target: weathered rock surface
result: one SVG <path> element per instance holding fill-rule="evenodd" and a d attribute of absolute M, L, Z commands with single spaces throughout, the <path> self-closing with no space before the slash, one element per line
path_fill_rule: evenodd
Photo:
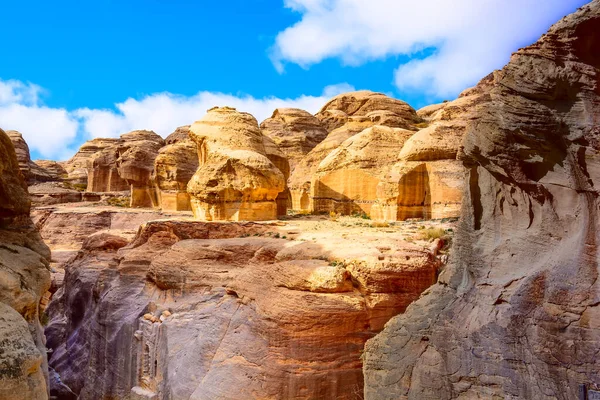
<path fill-rule="evenodd" d="M 297 163 L 317 145 L 324 140 L 328 133 L 326 129 L 316 117 L 304 110 L 292 108 L 281 108 L 275 110 L 272 116 L 261 123 L 260 127 L 264 135 L 272 139 L 289 161 L 291 172 L 295 167 Z"/>
<path fill-rule="evenodd" d="M 120 139 L 111 141 L 106 146 L 87 158 L 88 183 L 87 190 L 91 192 L 118 192 L 126 190 L 131 190 L 131 207 L 149 207 L 158 206 L 158 195 L 151 179 L 154 163 L 159 151 L 165 144 L 164 140 L 158 135 L 151 131 L 140 130 L 121 135 Z"/>
<path fill-rule="evenodd" d="M 311 196 L 311 182 L 316 174 L 320 164 L 332 151 L 336 149 L 346 140 L 365 129 L 376 125 L 413 130 L 418 130 L 415 126 L 421 120 L 413 109 L 406 103 L 381 94 L 368 91 L 360 91 L 343 94 L 335 97 L 323 107 L 316 116 L 330 132 L 327 137 L 303 158 L 299 162 L 293 171 L 289 181 L 293 210 L 314 210 L 314 205 Z"/>
<path fill-rule="evenodd" d="M 111 139 L 110 141 L 104 142 L 100 142 L 104 147 L 91 154 L 87 155 L 88 148 L 90 152 L 99 148 L 91 145 L 91 142 L 87 142 L 74 157 L 78 163 L 86 162 L 86 173 L 85 180 L 87 183 L 87 191 L 92 192 L 117 192 L 130 190 L 130 186 L 127 181 L 119 175 L 118 162 L 120 155 L 119 148 L 122 143 L 120 139 Z M 84 180 L 77 168 L 73 173 L 69 173 L 70 179 L 73 175 L 79 180 Z M 82 153 L 80 157 L 78 153 Z"/>
<path fill-rule="evenodd" d="M 89 141 L 83 144 L 75 155 L 63 165 L 68 174 L 68 179 L 73 183 L 90 185 L 94 178 L 93 176 L 90 176 L 90 183 L 88 183 L 88 169 L 94 155 L 99 152 L 109 147 L 113 147 L 118 143 L 119 139 L 109 138 L 98 138 Z M 97 182 L 98 187 L 101 187 L 102 183 Z M 98 191 L 95 186 L 91 191 Z M 121 189 L 116 189 L 115 191 L 123 190 Z"/>
<path fill-rule="evenodd" d="M 275 224 L 150 221 L 142 227 L 132 242 L 127 247 L 117 235 L 101 234 L 91 236 L 68 266 L 63 288 L 58 291 L 48 310 L 51 320 L 46 332 L 52 353 L 50 363 L 64 385 L 77 394 L 79 399 L 117 398 L 232 399 L 282 398 L 291 399 L 322 398 L 362 399 L 361 351 L 365 341 L 379 331 L 390 317 L 400 312 L 435 280 L 439 263 L 433 251 L 395 239 L 367 240 L 359 247 L 352 238 L 331 238 L 323 244 L 272 238 L 267 233 L 277 228 Z"/>
<path fill-rule="evenodd" d="M 263 141 L 266 157 L 273 163 L 276 168 L 280 170 L 284 177 L 285 187 L 283 191 L 279 193 L 276 199 L 277 207 L 277 216 L 283 216 L 287 215 L 287 211 L 291 204 L 290 192 L 287 184 L 290 174 L 290 164 L 286 155 L 281 151 L 279 147 L 272 139 L 265 135 L 263 135 Z"/>
<path fill-rule="evenodd" d="M 165 139 L 165 144 L 168 145 L 187 140 L 190 140 L 189 133 L 190 125 L 187 125 L 179 127 Z"/>
<path fill-rule="evenodd" d="M 0 339 L 0 398 L 11 400 L 48 399 L 46 347 L 44 341 L 43 331 L 39 321 L 39 307 L 42 296 L 50 287 L 50 275 L 47 267 L 50 256 L 49 250 L 44 244 L 29 217 L 30 203 L 13 144 L 4 131 L 0 130 Z"/>
<path fill-rule="evenodd" d="M 466 89 L 456 100 L 426 107 L 418 112 L 429 124 L 411 136 L 404 144 L 397 158 L 397 162 L 380 182 L 377 189 L 377 200 L 372 208 L 371 217 L 378 220 L 397 221 L 413 218 L 435 219 L 459 217 L 465 181 L 465 169 L 462 163 L 456 159 L 462 145 L 467 125 L 473 118 L 477 105 L 484 102 L 494 80 L 494 74 L 490 74 L 479 83 L 476 88 Z"/>
<path fill-rule="evenodd" d="M 267 158 L 264 143 L 264 137 L 259 128 L 256 119 L 248 113 L 239 112 L 232 108 L 225 107 L 211 109 L 203 118 L 192 125 L 190 129 L 190 135 L 197 145 L 199 157 L 199 168 L 188 185 L 188 192 L 191 196 L 192 210 L 198 219 L 210 221 L 215 220 L 268 220 L 277 218 L 277 206 L 276 199 L 285 189 L 285 178 L 282 172 Z"/>
<path fill-rule="evenodd" d="M 37 182 L 58 182 L 68 178 L 68 173 L 62 164 L 58 162 L 50 160 L 35 160 L 30 165 L 30 174 L 31 176 L 30 181 Z"/>
<path fill-rule="evenodd" d="M 155 161 L 153 176 L 153 180 L 158 188 L 158 198 L 160 206 L 163 210 L 170 211 L 186 211 L 191 210 L 190 197 L 187 191 L 187 184 L 198 169 L 199 163 L 196 144 L 190 139 L 181 139 L 160 149 Z"/>
<path fill-rule="evenodd" d="M 10 139 L 14 147 L 20 171 L 23 177 L 27 181 L 29 178 L 30 166 L 31 162 L 30 153 L 29 147 L 20 132 L 13 130 L 7 130 L 6 133 Z"/>
<path fill-rule="evenodd" d="M 122 144 L 119 148 L 118 170 L 119 176 L 129 184 L 131 188 L 131 207 L 148 207 L 158 206 L 158 196 L 151 178 L 154 168 L 155 160 L 159 151 L 165 144 L 164 140 L 158 135 L 151 131 L 134 131 L 121 136 Z"/>
<path fill-rule="evenodd" d="M 397 161 L 399 153 L 407 139 L 414 135 L 413 131 L 382 126 L 375 126 L 366 129 L 346 140 L 328 155 L 320 164 L 314 176 L 311 186 L 311 196 L 313 203 L 313 210 L 317 212 L 332 211 L 343 214 L 360 213 L 370 214 L 372 206 L 377 199 L 377 186 L 389 171 L 392 165 Z"/>
<path fill-rule="evenodd" d="M 389 97 L 384 94 L 364 90 L 360 91 L 344 93 L 337 96 L 332 99 L 326 104 L 322 108 L 316 115 L 328 132 L 340 127 L 347 123 L 351 116 L 361 116 L 366 117 L 371 120 L 374 124 L 383 125 L 408 129 L 414 129 L 413 125 L 420 122 L 420 118 L 412 107 L 403 101 Z"/>
<path fill-rule="evenodd" d="M 406 313 L 391 320 L 381 334 L 367 343 L 364 363 L 366 399 L 576 399 L 580 383 L 599 389 L 600 309 L 598 271 L 600 157 L 598 143 L 600 120 L 600 1 L 594 1 L 574 14 L 560 21 L 536 43 L 515 53 L 506 67 L 497 74 L 491 87 L 466 127 L 463 162 L 468 171 L 462 216 L 449 266 L 429 293 L 409 307 Z"/>
<path fill-rule="evenodd" d="M 18 162 L 20 171 L 23 177 L 28 184 L 33 184 L 39 182 L 59 181 L 66 176 L 66 171 L 58 163 L 51 161 L 42 161 L 34 162 L 31 160 L 29 147 L 20 132 L 12 130 L 6 131 L 6 132 L 14 147 Z"/>

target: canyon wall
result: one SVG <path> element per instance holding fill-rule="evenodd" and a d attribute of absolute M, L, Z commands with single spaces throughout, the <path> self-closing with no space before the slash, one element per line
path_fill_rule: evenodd
<path fill-rule="evenodd" d="M 441 263 L 437 254 L 439 241 L 430 249 L 389 237 L 374 241 L 367 238 L 358 246 L 354 238 L 332 237 L 325 243 L 280 238 L 275 224 L 202 222 L 196 221 L 163 220 L 144 223 L 131 243 L 112 232 L 100 232 L 87 238 L 78 254 L 67 265 L 64 286 L 57 292 L 48 308 L 50 319 L 46 332 L 51 353 L 50 365 L 59 378 L 53 382 L 52 394 L 77 395 L 79 399 L 236 399 L 269 398 L 303 399 L 318 398 L 361 399 L 363 385 L 361 355 L 364 342 L 381 330 L 388 319 L 400 312 L 434 282 Z"/>
<path fill-rule="evenodd" d="M 466 128 L 463 152 L 458 154 L 468 172 L 463 202 L 461 224 L 454 241 L 450 264 L 427 294 L 409 307 L 406 313 L 391 320 L 382 333 L 367 343 L 365 354 L 365 395 L 367 399 L 572 399 L 578 398 L 579 384 L 599 389 L 600 305 L 598 240 L 600 229 L 599 209 L 600 157 L 600 1 L 596 0 L 556 24 L 538 42 L 515 53 L 506 67 L 497 73 L 474 109 Z"/>
<path fill-rule="evenodd" d="M 0 398 L 7 400 L 39 400 L 48 398 L 48 386 L 47 361 L 45 341 L 40 321 L 39 307 L 42 296 L 50 287 L 50 276 L 48 268 L 50 253 L 29 217 L 30 205 L 25 182 L 19 169 L 19 165 L 13 144 L 5 132 L 0 129 L 0 339 Z"/>

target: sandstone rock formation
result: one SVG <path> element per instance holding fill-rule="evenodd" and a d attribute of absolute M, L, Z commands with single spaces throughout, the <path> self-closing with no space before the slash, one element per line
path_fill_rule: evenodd
<path fill-rule="evenodd" d="M 346 140 L 328 155 L 319 165 L 318 169 L 313 177 L 311 188 L 311 196 L 313 203 L 313 210 L 317 212 L 327 212 L 332 211 L 344 214 L 350 214 L 354 212 L 370 214 L 372 206 L 377 199 L 377 187 L 381 180 L 389 171 L 392 165 L 397 161 L 398 155 L 407 139 L 412 136 L 415 132 L 397 128 L 391 128 L 383 126 L 375 126 L 366 129 Z"/>
<path fill-rule="evenodd" d="M 290 192 L 287 184 L 290 174 L 290 164 L 287 157 L 273 140 L 267 136 L 263 135 L 263 142 L 266 157 L 281 171 L 284 177 L 285 187 L 283 191 L 279 193 L 276 199 L 277 207 L 277 216 L 283 216 L 287 215 L 287 211 L 291 204 Z"/>
<path fill-rule="evenodd" d="M 75 155 L 63 165 L 68 174 L 69 181 L 76 184 L 82 184 L 91 185 L 88 181 L 88 169 L 90 166 L 90 162 L 93 162 L 92 157 L 97 153 L 109 147 L 113 147 L 118 143 L 119 139 L 107 138 L 98 138 L 89 141 L 83 144 Z M 103 183 L 98 182 L 92 185 L 99 187 L 104 187 Z M 89 181 L 93 181 L 95 177 L 90 177 Z M 114 186 L 117 184 L 113 183 L 109 186 Z M 93 189 L 89 191 L 99 191 L 94 189 Z"/>
<path fill-rule="evenodd" d="M 178 142 L 186 140 L 190 140 L 189 133 L 190 126 L 189 125 L 185 125 L 185 126 L 178 127 L 175 131 L 168 136 L 165 140 L 166 145 L 174 144 Z"/>
<path fill-rule="evenodd" d="M 334 97 L 326 104 L 322 108 L 316 115 L 328 132 L 340 127 L 347 123 L 351 116 L 357 116 L 366 117 L 372 121 L 373 125 L 377 124 L 408 129 L 412 129 L 414 124 L 420 123 L 420 118 L 408 104 L 400 100 L 394 99 L 384 94 L 364 90 L 360 91 L 344 93 Z"/>
<path fill-rule="evenodd" d="M 35 160 L 30 165 L 30 181 L 37 182 L 59 182 L 67 178 L 68 178 L 68 173 L 62 164 L 58 162 L 50 160 Z"/>
<path fill-rule="evenodd" d="M 30 153 L 29 147 L 20 132 L 13 130 L 7 130 L 6 133 L 10 139 L 14 147 L 20 171 L 23 177 L 27 181 L 29 178 L 30 166 L 31 162 Z"/>
<path fill-rule="evenodd" d="M 461 162 L 456 159 L 462 144 L 466 126 L 472 118 L 477 105 L 484 101 L 494 79 L 494 74 L 490 74 L 479 82 L 476 88 L 466 89 L 456 100 L 426 107 L 416 112 L 427 122 L 427 126 L 417 132 L 407 140 L 398 155 L 398 161 L 379 184 L 377 190 L 377 200 L 372 208 L 371 217 L 378 220 L 397 221 L 413 218 L 435 219 L 459 217 L 465 180 L 465 169 Z"/>
<path fill-rule="evenodd" d="M 19 165 L 19 169 L 23 177 L 28 184 L 32 184 L 40 182 L 60 181 L 62 179 L 66 176 L 66 171 L 57 163 L 53 161 L 38 161 L 34 162 L 31 160 L 29 147 L 20 132 L 12 130 L 6 131 L 6 132 L 14 147 Z"/>
<path fill-rule="evenodd" d="M 51 352 L 50 364 L 64 385 L 82 400 L 104 398 L 243 399 L 276 398 L 362 399 L 361 351 L 365 341 L 379 331 L 390 317 L 400 312 L 435 280 L 439 263 L 433 251 L 394 239 L 371 240 L 358 247 L 351 239 L 336 238 L 321 244 L 268 237 L 275 224 L 163 221 L 145 223 L 128 246 L 117 235 L 104 233 L 90 236 L 79 253 L 68 265 L 63 288 L 58 291 L 48 309 L 51 320 L 46 331 Z"/>
<path fill-rule="evenodd" d="M 292 174 L 289 181 L 292 201 L 292 209 L 299 210 L 314 210 L 313 200 L 311 196 L 311 182 L 317 171 L 321 162 L 334 150 L 346 140 L 365 129 L 376 125 L 407 129 L 415 131 L 419 129 L 414 125 L 422 121 L 413 108 L 404 102 L 389 97 L 382 94 L 366 91 L 360 91 L 343 94 L 335 97 L 323 107 L 321 111 L 316 115 L 330 131 L 327 137 L 299 162 Z M 321 206 L 320 211 L 325 211 Z"/>
<path fill-rule="evenodd" d="M 165 144 L 164 140 L 158 135 L 151 131 L 134 131 L 120 136 L 123 143 L 119 146 L 118 172 L 120 177 L 126 181 L 131 187 L 131 207 L 149 207 L 158 206 L 158 197 L 153 183 L 151 177 L 154 167 L 155 160 L 159 151 Z"/>
<path fill-rule="evenodd" d="M 224 107 L 209 110 L 206 116 L 192 125 L 190 129 L 190 135 L 197 145 L 199 157 L 199 168 L 188 185 L 188 191 L 191 196 L 192 210 L 198 219 L 210 221 L 215 220 L 262 220 L 277 219 L 277 206 L 276 199 L 285 189 L 285 178 L 282 172 L 267 158 L 262 134 L 254 117 L 246 113 L 239 112 L 232 108 Z"/>
<path fill-rule="evenodd" d="M 300 160 L 316 146 L 325 139 L 328 133 L 326 129 L 316 117 L 306 111 L 293 108 L 280 108 L 275 110 L 272 116 L 261 123 L 260 127 L 264 135 L 272 139 L 289 161 L 291 172 Z"/>
<path fill-rule="evenodd" d="M 155 160 L 159 151 L 165 144 L 163 138 L 151 131 L 145 131 L 141 130 L 121 135 L 120 139 L 113 140 L 109 142 L 101 142 L 105 147 L 90 156 L 87 156 L 88 184 L 87 191 L 92 192 L 111 192 L 131 190 L 131 207 L 149 207 L 158 206 L 158 196 L 151 178 Z"/>
<path fill-rule="evenodd" d="M 600 158 L 598 142 L 600 122 L 600 1 L 596 0 L 556 24 L 538 42 L 515 53 L 506 67 L 498 73 L 466 127 L 464 153 L 460 157 L 468 171 L 461 222 L 449 265 L 435 285 L 403 315 L 390 320 L 383 332 L 367 344 L 364 363 L 366 399 L 469 399 L 474 398 L 579 399 L 579 384 L 600 389 L 600 358 L 596 356 L 600 347 L 598 259 Z"/>
<path fill-rule="evenodd" d="M 35 400 L 48 398 L 46 350 L 42 328 L 39 321 L 39 306 L 42 295 L 47 291 L 50 285 L 50 275 L 47 268 L 50 252 L 41 239 L 29 217 L 30 204 L 24 180 L 19 172 L 19 164 L 12 142 L 4 131 L 0 130 L 0 339 L 0 398 L 10 400 Z"/>
<path fill-rule="evenodd" d="M 187 184 L 195 173 L 199 166 L 198 155 L 196 145 L 191 139 L 183 139 L 174 141 L 161 149 L 156 157 L 153 175 L 153 180 L 157 187 L 160 207 L 164 210 L 169 211 L 184 211 L 191 210 L 190 197 L 187 191 Z"/>
<path fill-rule="evenodd" d="M 86 157 L 87 166 L 86 171 L 87 191 L 96 193 L 101 192 L 117 192 L 130 190 L 130 186 L 127 181 L 119 175 L 118 162 L 120 156 L 119 149 L 121 142 L 119 139 L 111 141 L 110 145 Z M 84 178 L 80 178 L 78 169 L 76 171 L 78 180 Z M 69 177 L 73 176 L 70 172 Z"/>

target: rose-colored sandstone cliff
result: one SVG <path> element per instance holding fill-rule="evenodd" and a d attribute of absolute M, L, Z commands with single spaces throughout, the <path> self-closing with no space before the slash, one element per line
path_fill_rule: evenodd
<path fill-rule="evenodd" d="M 42 296 L 50 286 L 50 275 L 48 270 L 49 250 L 44 244 L 29 217 L 30 204 L 24 180 L 19 170 L 19 165 L 13 145 L 6 133 L 0 129 L 0 398 L 8 400 L 36 400 L 48 398 L 46 347 L 42 328 L 39 321 L 39 305 Z"/>
<path fill-rule="evenodd" d="M 596 0 L 560 21 L 536 43 L 515 53 L 506 67 L 495 75 L 494 81 L 466 128 L 464 154 L 460 156 L 468 172 L 461 220 L 449 266 L 427 295 L 409 307 L 406 313 L 391 320 L 383 332 L 367 344 L 364 363 L 366 399 L 577 399 L 580 384 L 600 389 L 600 323 L 600 296 L 598 244 L 600 228 L 598 185 L 600 181 L 600 29 L 600 1 Z"/>
<path fill-rule="evenodd" d="M 197 145 L 199 160 L 199 168 L 188 184 L 188 192 L 191 197 L 192 210 L 198 219 L 209 221 L 216 220 L 271 220 L 277 218 L 277 196 L 284 191 L 286 186 L 284 174 L 271 162 L 267 156 L 264 144 L 264 137 L 259 128 L 256 119 L 248 113 L 239 112 L 232 108 L 223 107 L 210 109 L 205 116 L 190 127 L 190 135 Z"/>
<path fill-rule="evenodd" d="M 48 310 L 51 320 L 47 328 L 48 346 L 53 349 L 50 364 L 59 376 L 62 385 L 53 386 L 53 392 L 72 390 L 81 400 L 105 398 L 242 399 L 276 398 L 297 399 L 319 398 L 362 399 L 361 354 L 363 343 L 381 329 L 390 317 L 400 312 L 434 281 L 440 261 L 435 257 L 436 245 L 429 251 L 419 246 L 385 237 L 375 241 L 366 237 L 360 246 L 351 238 L 335 237 L 322 244 L 273 238 L 266 233 L 277 228 L 271 224 L 165 221 L 145 223 L 130 245 L 114 234 L 101 233 L 90 236 L 77 256 L 67 266 L 64 286 L 56 294 Z"/>

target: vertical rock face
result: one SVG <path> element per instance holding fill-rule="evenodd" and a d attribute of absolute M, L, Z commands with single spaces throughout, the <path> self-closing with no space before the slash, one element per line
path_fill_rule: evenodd
<path fill-rule="evenodd" d="M 51 161 L 46 161 L 34 162 L 31 160 L 29 147 L 20 132 L 12 130 L 6 131 L 6 132 L 14 147 L 19 166 L 19 169 L 23 177 L 28 184 L 33 184 L 37 182 L 43 182 L 58 181 L 66 176 L 66 171 L 58 163 Z"/>
<path fill-rule="evenodd" d="M 356 212 L 370 214 L 372 206 L 377 199 L 377 187 L 380 181 L 387 173 L 396 160 L 401 149 L 407 139 L 412 136 L 415 132 L 393 127 L 376 126 L 366 129 L 344 141 L 339 147 L 331 152 L 320 164 L 313 178 L 313 182 L 311 186 L 311 197 L 313 201 L 313 208 L 315 212 L 333 211 L 345 214 Z"/>
<path fill-rule="evenodd" d="M 155 161 L 159 151 L 165 144 L 164 140 L 158 135 L 151 131 L 134 131 L 121 136 L 122 144 L 119 149 L 120 158 L 117 160 L 119 176 L 123 179 L 131 186 L 131 207 L 149 207 L 158 206 L 158 197 L 153 183 L 151 177 L 154 167 Z"/>
<path fill-rule="evenodd" d="M 318 169 L 321 162 L 334 150 L 346 140 L 365 129 L 376 125 L 416 130 L 415 124 L 421 120 L 413 109 L 406 103 L 381 94 L 368 91 L 360 91 L 343 94 L 335 97 L 322 108 L 316 116 L 326 128 L 330 132 L 327 137 L 305 156 L 300 161 L 294 169 L 289 181 L 292 201 L 292 208 L 296 210 L 312 210 L 314 206 L 311 196 L 311 182 Z"/>
<path fill-rule="evenodd" d="M 159 202 L 162 209 L 168 211 L 186 211 L 191 210 L 190 197 L 187 191 L 187 184 L 195 173 L 198 168 L 198 156 L 196 144 L 189 139 L 184 139 L 173 143 L 161 148 L 155 161 L 154 174 L 153 179 L 158 189 Z"/>
<path fill-rule="evenodd" d="M 600 359 L 597 354 L 600 343 L 600 302 L 598 242 L 600 229 L 599 206 L 600 158 L 598 141 L 600 131 L 600 1 L 594 1 L 555 25 L 536 43 L 515 53 L 506 67 L 497 74 L 466 128 L 463 162 L 468 171 L 461 224 L 455 240 L 450 265 L 427 295 L 409 307 L 406 313 L 390 321 L 383 332 L 367 344 L 364 369 L 366 399 L 430 399 L 479 398 L 576 399 L 580 383 L 600 389 Z"/>
<path fill-rule="evenodd" d="M 261 123 L 260 127 L 264 135 L 272 139 L 289 161 L 291 172 L 295 168 L 296 164 L 317 145 L 324 140 L 328 133 L 326 129 L 316 117 L 306 111 L 293 108 L 281 108 L 275 110 L 272 116 Z"/>
<path fill-rule="evenodd" d="M 277 206 L 276 199 L 285 189 L 285 178 L 282 172 L 267 158 L 262 134 L 254 117 L 246 113 L 239 112 L 232 108 L 225 107 L 210 109 L 206 116 L 192 125 L 190 129 L 190 135 L 197 145 L 199 157 L 199 168 L 188 185 L 188 191 L 191 196 L 192 210 L 196 218 L 209 221 L 216 220 L 268 220 L 277 218 Z"/>
<path fill-rule="evenodd" d="M 151 131 L 140 130 L 121 135 L 120 139 L 114 140 L 108 145 L 87 158 L 88 166 L 88 192 L 110 192 L 131 190 L 131 207 L 149 207 L 158 206 L 158 196 L 151 178 L 155 161 L 159 151 L 165 144 L 164 140 L 158 135 Z"/>
<path fill-rule="evenodd" d="M 130 189 L 128 182 L 119 175 L 118 165 L 120 140 L 114 140 L 111 145 L 100 150 L 86 158 L 87 166 L 87 192 L 110 192 L 125 191 Z"/>
<path fill-rule="evenodd" d="M 461 147 L 467 124 L 472 120 L 475 107 L 484 101 L 494 79 L 494 74 L 490 74 L 479 83 L 476 88 L 467 89 L 454 101 L 426 107 L 418 112 L 427 122 L 428 126 L 418 131 L 406 141 L 397 158 L 396 162 L 379 184 L 377 190 L 377 200 L 372 208 L 371 217 L 378 220 L 399 221 L 411 218 L 438 219 L 459 216 L 465 180 L 465 168 L 457 158 L 458 151 Z"/>
<path fill-rule="evenodd" d="M 12 142 L 4 131 L 0 130 L 0 339 L 0 398 L 10 400 L 33 400 L 48 398 L 46 350 L 43 333 L 39 320 L 39 306 L 42 295 L 47 291 L 50 285 L 50 275 L 47 268 L 50 253 L 29 218 L 30 205 L 25 184 L 19 171 L 19 165 Z"/>
<path fill-rule="evenodd" d="M 277 207 L 277 216 L 283 216 L 287 215 L 287 211 L 291 204 L 290 192 L 287 184 L 290 174 L 290 164 L 286 156 L 272 139 L 267 136 L 263 135 L 263 142 L 265 149 L 265 154 L 270 161 L 274 164 L 276 168 L 280 170 L 284 176 L 285 182 L 285 189 L 279 193 L 276 199 Z"/>
<path fill-rule="evenodd" d="M 63 288 L 58 291 L 48 309 L 51 320 L 46 331 L 51 355 L 50 364 L 66 387 L 76 394 L 80 400 L 142 398 L 173 399 L 354 399 L 362 398 L 361 350 L 365 341 L 379 331 L 390 317 L 400 312 L 434 281 L 439 264 L 435 254 L 419 246 L 384 238 L 358 246 L 352 239 L 336 239 L 325 244 L 271 238 L 265 233 L 273 227 L 267 224 L 163 221 L 145 223 L 127 247 L 121 238 L 103 233 L 91 236 L 84 243 L 82 251 L 68 264 Z M 346 265 L 333 265 L 329 259 L 353 259 Z"/>
<path fill-rule="evenodd" d="M 6 133 L 10 139 L 14 147 L 20 171 L 25 180 L 29 180 L 30 164 L 31 164 L 30 151 L 28 146 L 21 133 L 17 131 L 12 130 L 8 130 Z"/>
<path fill-rule="evenodd" d="M 64 163 L 64 167 L 68 174 L 68 179 L 72 182 L 78 184 L 90 184 L 88 181 L 88 168 L 94 164 L 93 157 L 99 152 L 110 147 L 114 147 L 118 143 L 119 139 L 107 139 L 97 138 L 83 144 L 75 155 L 68 161 Z M 101 184 L 95 175 L 89 179 L 92 183 L 95 179 L 98 183 L 92 184 L 101 187 Z M 89 190 L 92 191 L 99 191 L 97 190 Z"/>

